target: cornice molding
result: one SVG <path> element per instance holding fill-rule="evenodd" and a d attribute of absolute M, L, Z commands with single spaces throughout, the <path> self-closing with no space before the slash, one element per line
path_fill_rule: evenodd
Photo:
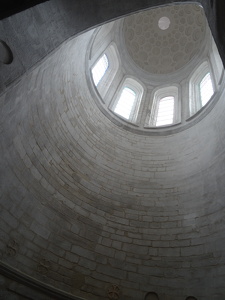
<path fill-rule="evenodd" d="M 68 300 L 85 300 L 84 298 L 78 297 L 62 291 L 44 283 L 25 274 L 21 272 L 2 262 L 0 262 L 0 274 L 12 280 L 22 284 L 32 289 L 34 289 L 45 294 L 45 295 L 53 297 L 53 299 Z"/>

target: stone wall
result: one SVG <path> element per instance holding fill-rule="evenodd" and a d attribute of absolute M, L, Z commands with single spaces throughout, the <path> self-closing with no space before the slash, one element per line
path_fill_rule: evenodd
<path fill-rule="evenodd" d="M 45 57 L 51 53 L 65 41 L 95 26 L 142 9 L 179 2 L 182 2 L 178 0 L 168 1 L 170 0 L 122 0 L 81 0 L 77 1 L 63 0 L 51 0 L 33 7 L 22 12 L 0 21 L 0 39 L 7 43 L 11 50 L 14 58 L 13 62 L 9 65 L 2 64 L 0 59 L 0 94 L 14 82 L 43 59 Z M 198 0 L 183 0 L 182 3 L 189 2 L 199 3 L 204 7 L 206 15 L 222 59 L 225 65 L 224 39 L 223 36 L 224 28 L 223 7 L 222 1 Z M 28 5 L 27 1 L 20 1 L 21 8 Z M 30 1 L 29 5 L 33 5 L 35 1 Z M 18 2 L 14 4 L 18 9 Z M 4 7 L 2 9 L 4 14 Z"/>
<path fill-rule="evenodd" d="M 194 295 L 198 300 L 222 300 L 225 296 L 224 280 L 225 274 L 224 236 L 225 224 L 224 212 L 225 144 L 224 101 L 225 91 L 221 94 L 221 98 L 210 113 L 196 125 L 182 132 L 163 137 L 138 135 L 119 128 L 102 114 L 92 98 L 86 83 L 85 62 L 85 51 L 92 33 L 87 33 L 65 43 L 53 54 L 24 76 L 1 97 L 1 133 L 2 149 L 1 161 L 2 171 L 1 186 L 0 255 L 3 263 L 30 276 L 35 279 L 73 295 L 95 300 L 103 299 L 142 300 L 148 292 L 156 292 L 161 300 L 182 300 Z"/>

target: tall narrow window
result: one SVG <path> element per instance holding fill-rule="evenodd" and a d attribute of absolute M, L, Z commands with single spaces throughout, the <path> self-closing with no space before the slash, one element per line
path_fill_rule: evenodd
<path fill-rule="evenodd" d="M 97 86 L 103 77 L 109 66 L 109 62 L 107 57 L 105 53 L 97 62 L 92 69 L 92 75 L 94 82 L 95 86 Z"/>
<path fill-rule="evenodd" d="M 144 91 L 143 87 L 136 79 L 127 77 L 128 78 L 124 78 L 123 82 L 119 88 L 117 92 L 110 105 L 110 110 L 117 115 L 122 117 L 124 119 L 132 123 L 134 123 L 138 122 L 138 118 L 137 120 L 140 105 Z"/>
<path fill-rule="evenodd" d="M 153 95 L 153 103 L 151 107 L 151 112 L 150 117 L 146 123 L 152 126 L 156 127 L 180 123 L 181 113 L 180 98 L 178 98 L 178 86 L 166 86 L 164 87 L 156 90 Z"/>
<path fill-rule="evenodd" d="M 213 87 L 211 79 L 210 73 L 207 73 L 201 81 L 200 84 L 200 95 L 202 106 L 204 106 L 210 99 L 214 93 Z"/>
<path fill-rule="evenodd" d="M 158 126 L 169 125 L 173 123 L 174 115 L 174 98 L 173 96 L 169 96 L 161 99 L 160 98 L 158 109 L 156 122 L 156 126 Z"/>
<path fill-rule="evenodd" d="M 189 97 L 190 99 L 189 104 L 190 112 L 190 116 L 192 116 L 196 113 L 204 106 L 205 106 L 212 97 L 214 93 L 214 90 L 215 78 L 212 73 L 210 69 L 209 62 L 205 61 L 195 70 L 190 79 L 189 86 Z"/>
<path fill-rule="evenodd" d="M 135 103 L 136 93 L 131 89 L 127 87 L 125 87 L 122 91 L 122 92 L 114 110 L 115 113 L 123 117 L 128 120 L 129 119 Z"/>
<path fill-rule="evenodd" d="M 113 80 L 114 81 L 120 65 L 118 57 L 119 57 L 118 52 L 116 46 L 113 42 L 105 49 L 104 50 L 101 55 L 99 55 L 97 59 L 95 55 L 89 59 L 90 68 L 92 80 L 101 99 L 104 103 L 107 101 L 106 94 L 109 93 L 111 94 L 113 89 L 109 87 L 112 87 Z"/>

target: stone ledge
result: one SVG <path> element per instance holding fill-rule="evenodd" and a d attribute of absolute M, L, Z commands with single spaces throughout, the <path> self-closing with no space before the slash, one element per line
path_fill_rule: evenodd
<path fill-rule="evenodd" d="M 2 262 L 0 262 L 0 274 L 8 278 L 24 285 L 28 287 L 36 290 L 43 293 L 48 296 L 54 297 L 54 299 L 67 300 L 86 300 L 83 298 L 71 295 L 67 293 L 61 291 L 53 287 L 43 283 L 38 280 L 31 277 L 21 272 Z"/>

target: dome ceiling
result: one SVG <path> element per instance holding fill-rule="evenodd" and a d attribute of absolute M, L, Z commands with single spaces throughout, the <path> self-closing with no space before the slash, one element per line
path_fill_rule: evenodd
<path fill-rule="evenodd" d="M 126 47 L 133 61 L 142 69 L 151 73 L 160 74 L 165 74 L 173 72 L 181 68 L 188 63 L 195 54 L 197 54 L 204 40 L 206 29 L 206 19 L 203 10 L 200 6 L 191 4 L 185 5 L 176 5 L 163 7 L 146 11 L 141 13 L 135 14 L 125 18 L 123 29 Z"/>

